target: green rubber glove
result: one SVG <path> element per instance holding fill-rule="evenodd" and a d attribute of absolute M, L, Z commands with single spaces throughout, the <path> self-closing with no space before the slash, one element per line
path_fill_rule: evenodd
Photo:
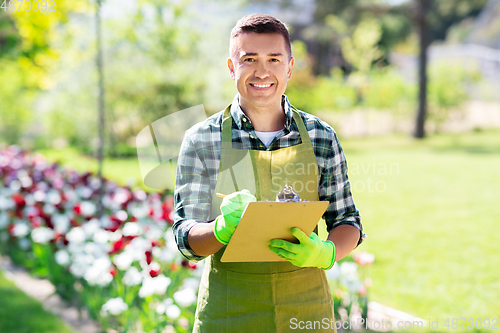
<path fill-rule="evenodd" d="M 257 200 L 248 190 L 244 189 L 244 190 L 227 195 L 223 199 L 220 208 L 222 215 L 220 215 L 215 219 L 214 234 L 218 241 L 224 244 L 228 244 L 239 222 L 244 211 L 249 203 Z"/>
<path fill-rule="evenodd" d="M 298 239 L 300 243 L 296 244 L 280 239 L 272 239 L 269 247 L 270 250 L 282 258 L 292 263 L 293 265 L 301 267 L 316 267 L 326 270 L 331 268 L 335 261 L 336 250 L 334 243 L 328 240 L 323 242 L 313 231 L 309 238 L 300 228 L 291 228 L 292 235 Z"/>

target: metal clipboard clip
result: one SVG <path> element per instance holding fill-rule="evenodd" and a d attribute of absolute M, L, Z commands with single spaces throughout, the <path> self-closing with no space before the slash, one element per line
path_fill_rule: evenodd
<path fill-rule="evenodd" d="M 299 202 L 303 201 L 300 198 L 299 194 L 295 192 L 293 186 L 289 184 L 285 184 L 282 191 L 277 193 L 276 197 L 276 201 L 279 202 Z"/>

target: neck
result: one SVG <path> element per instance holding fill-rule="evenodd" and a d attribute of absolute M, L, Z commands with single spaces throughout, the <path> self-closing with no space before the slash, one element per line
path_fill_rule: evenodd
<path fill-rule="evenodd" d="M 240 98 L 240 106 L 243 111 L 250 120 L 255 131 L 267 132 L 278 131 L 284 128 L 286 118 L 283 106 L 281 104 L 281 97 L 276 104 L 268 106 L 264 106 L 252 105 L 245 103 Z"/>

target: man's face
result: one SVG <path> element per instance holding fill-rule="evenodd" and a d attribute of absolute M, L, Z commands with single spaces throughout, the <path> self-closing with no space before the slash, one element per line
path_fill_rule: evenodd
<path fill-rule="evenodd" d="M 285 44 L 285 39 L 281 34 L 275 33 L 243 33 L 232 40 L 231 57 L 227 60 L 231 78 L 235 81 L 237 89 L 240 94 L 240 104 L 244 110 L 249 107 L 275 107 L 281 105 L 281 96 L 286 91 L 287 82 L 291 77 L 294 59 L 289 57 Z"/>

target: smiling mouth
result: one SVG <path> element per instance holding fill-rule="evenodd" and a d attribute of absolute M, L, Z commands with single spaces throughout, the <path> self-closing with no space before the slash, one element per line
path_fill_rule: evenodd
<path fill-rule="evenodd" d="M 268 84 L 258 84 L 250 83 L 251 86 L 259 88 L 267 88 L 272 86 L 273 84 L 274 83 Z"/>

